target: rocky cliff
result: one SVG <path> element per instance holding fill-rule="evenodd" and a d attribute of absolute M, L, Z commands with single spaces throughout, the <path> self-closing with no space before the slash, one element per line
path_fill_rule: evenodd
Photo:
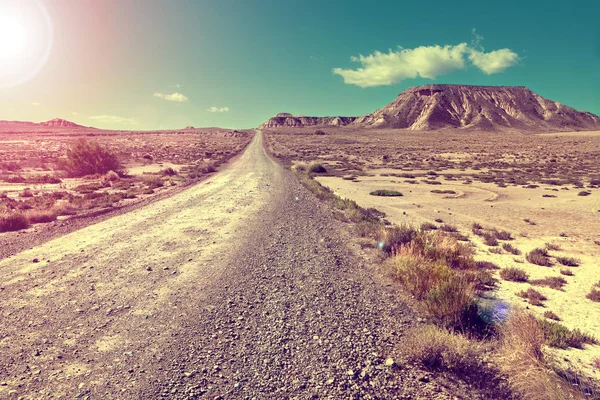
<path fill-rule="evenodd" d="M 525 87 L 487 86 L 433 84 L 410 88 L 403 92 L 393 101 L 384 107 L 361 117 L 295 117 L 289 114 L 280 114 L 264 123 L 260 128 L 277 127 L 296 127 L 318 125 L 354 126 L 392 128 L 415 130 L 431 130 L 453 128 L 469 128 L 490 131 L 507 129 L 538 132 L 600 129 L 600 118 L 592 113 L 577 110 L 554 101 L 543 98 Z"/>

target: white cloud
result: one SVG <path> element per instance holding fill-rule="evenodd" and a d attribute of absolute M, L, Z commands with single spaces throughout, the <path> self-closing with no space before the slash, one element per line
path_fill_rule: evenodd
<path fill-rule="evenodd" d="M 155 92 L 153 97 L 157 97 L 168 101 L 179 102 L 186 102 L 188 101 L 188 97 L 180 93 L 176 92 L 175 92 L 171 94 L 167 94 L 159 92 Z"/>
<path fill-rule="evenodd" d="M 519 55 L 507 48 L 504 48 L 486 53 L 472 49 L 468 57 L 472 64 L 488 75 L 505 71 L 508 68 L 517 64 L 519 60 Z"/>
<path fill-rule="evenodd" d="M 136 125 L 138 123 L 136 119 L 134 118 L 127 118 L 111 115 L 100 115 L 96 116 L 90 116 L 89 119 L 101 122 L 101 123 L 114 124 Z"/>
<path fill-rule="evenodd" d="M 346 84 L 352 84 L 362 87 L 369 87 L 395 84 L 409 78 L 420 78 L 434 79 L 438 76 L 462 69 L 467 68 L 466 57 L 474 65 L 485 73 L 490 74 L 501 72 L 517 63 L 519 59 L 518 55 L 509 49 L 503 49 L 485 53 L 479 43 L 483 38 L 473 29 L 474 41 L 471 47 L 464 42 L 457 45 L 433 46 L 422 46 L 412 49 L 399 48 L 395 51 L 390 49 L 388 53 L 383 53 L 378 51 L 366 56 L 351 57 L 351 61 L 359 63 L 363 66 L 356 69 L 333 68 L 333 73 L 342 76 Z"/>
<path fill-rule="evenodd" d="M 228 111 L 230 111 L 229 107 L 220 107 L 212 106 L 207 109 L 207 111 L 214 113 L 230 112 Z"/>
<path fill-rule="evenodd" d="M 31 104 L 32 106 L 37 107 L 41 106 L 41 103 L 37 102 L 32 102 Z"/>

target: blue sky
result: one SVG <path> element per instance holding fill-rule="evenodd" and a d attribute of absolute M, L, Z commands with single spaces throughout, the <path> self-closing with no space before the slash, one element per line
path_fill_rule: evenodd
<path fill-rule="evenodd" d="M 33 79 L 13 87 L 0 87 L 0 119 L 39 121 L 59 117 L 103 128 L 142 129 L 179 128 L 189 125 L 252 128 L 279 111 L 305 115 L 362 115 L 384 106 L 408 87 L 428 83 L 449 83 L 483 85 L 525 85 L 542 96 L 582 110 L 600 114 L 600 1 L 561 2 L 539 1 L 470 2 L 328 1 L 199 0 L 195 1 L 123 0 L 39 0 L 45 7 L 54 28 L 49 59 Z M 36 0 L 0 0 L 6 9 Z"/>

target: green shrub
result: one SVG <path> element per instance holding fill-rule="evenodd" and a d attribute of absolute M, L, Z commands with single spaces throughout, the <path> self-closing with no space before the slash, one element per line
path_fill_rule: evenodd
<path fill-rule="evenodd" d="M 584 344 L 597 344 L 597 340 L 594 336 L 583 333 L 579 329 L 571 330 L 559 323 L 545 320 L 539 320 L 544 336 L 549 346 L 562 349 L 566 349 L 570 347 L 581 349 Z"/>
<path fill-rule="evenodd" d="M 68 175 L 72 177 L 78 177 L 95 174 L 104 174 L 110 171 L 114 171 L 119 174 L 123 174 L 123 168 L 117 157 L 101 146 L 97 143 L 91 143 L 82 139 L 75 143 L 71 148 L 67 150 L 66 160 L 60 163 L 61 169 L 65 170 Z"/>
<path fill-rule="evenodd" d="M 377 190 L 370 192 L 370 195 L 376 196 L 380 196 L 395 197 L 403 196 L 404 195 L 400 192 L 393 190 Z"/>

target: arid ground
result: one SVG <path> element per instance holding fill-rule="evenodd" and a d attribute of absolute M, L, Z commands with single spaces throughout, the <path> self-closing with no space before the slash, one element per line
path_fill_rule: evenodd
<path fill-rule="evenodd" d="M 327 208 L 299 183 L 295 176 L 268 155 L 263 146 L 263 135 L 259 132 L 241 156 L 223 166 L 219 172 L 181 192 L 25 250 L 1 260 L 0 396 L 8 398 L 221 398 L 441 398 L 490 398 L 504 392 L 494 379 L 476 383 L 449 380 L 414 366 L 399 367 L 393 357 L 399 340 L 407 329 L 420 323 L 385 277 L 378 274 Z"/>
<path fill-rule="evenodd" d="M 366 131 L 340 128 L 323 129 L 315 134 L 316 130 L 307 128 L 281 128 L 268 132 L 269 145 L 275 155 L 288 164 L 300 165 L 315 162 L 323 164 L 328 172 L 314 178 L 341 197 L 354 200 L 364 208 L 374 208 L 385 213 L 388 220 L 394 224 L 431 225 L 431 229 L 456 230 L 477 248 L 476 259 L 492 262 L 501 268 L 517 267 L 529 274 L 529 282 L 512 282 L 500 278 L 495 289 L 484 296 L 493 304 L 506 303 L 514 307 L 525 307 L 541 317 L 548 312 L 554 313 L 565 326 L 595 335 L 600 331 L 600 303 L 586 297 L 600 280 L 600 163 L 600 132 L 580 132 L 551 134 L 485 133 L 459 131 L 429 132 L 370 130 Z M 555 350 L 566 363 L 599 379 L 600 346 L 585 345 L 584 349 Z M 510 232 L 512 239 L 488 243 L 472 229 L 475 222 L 483 228 Z M 535 265 L 525 258 L 532 249 L 550 248 L 547 266 Z M 547 299 L 535 306 L 516 294 L 533 287 Z M 565 281 L 561 288 L 554 289 L 536 281 L 548 277 L 562 277 Z M 391 190 L 400 192 L 402 196 L 389 197 L 370 195 L 375 190 Z"/>

